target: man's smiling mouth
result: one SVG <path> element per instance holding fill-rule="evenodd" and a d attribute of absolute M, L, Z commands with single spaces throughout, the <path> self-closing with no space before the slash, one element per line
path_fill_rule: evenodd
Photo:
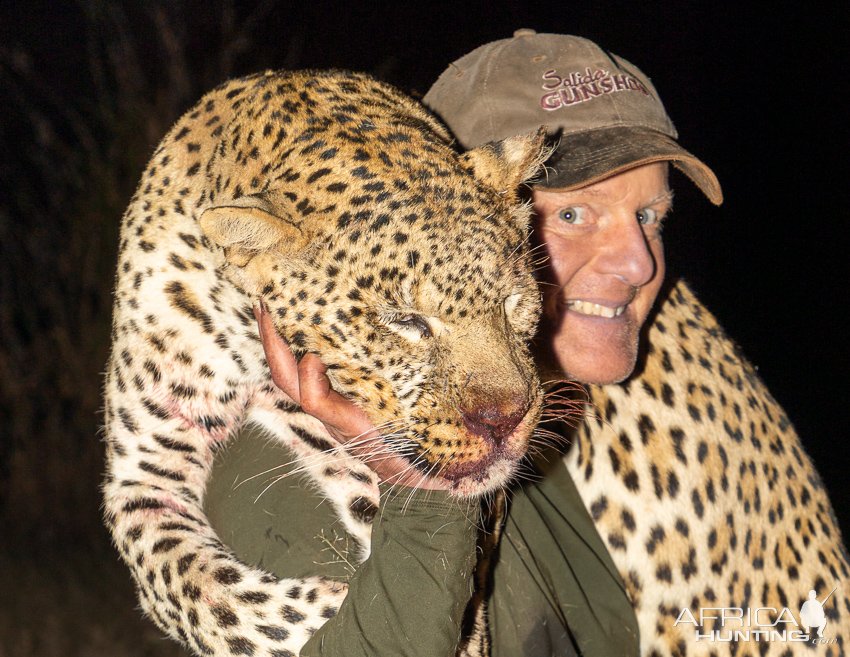
<path fill-rule="evenodd" d="M 591 302 L 580 300 L 568 300 L 565 305 L 568 309 L 583 315 L 596 316 L 607 318 L 612 318 L 620 316 L 626 309 L 628 304 L 615 307 L 611 307 Z"/>

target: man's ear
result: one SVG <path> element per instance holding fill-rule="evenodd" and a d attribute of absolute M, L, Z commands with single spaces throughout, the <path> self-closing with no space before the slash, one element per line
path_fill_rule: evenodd
<path fill-rule="evenodd" d="M 498 191 L 511 197 L 516 197 L 519 185 L 535 176 L 550 153 L 550 149 L 545 146 L 546 129 L 542 126 L 535 132 L 508 138 L 501 141 L 487 143 L 460 156 L 473 170 L 477 178 Z"/>
<path fill-rule="evenodd" d="M 267 195 L 241 197 L 230 204 L 208 208 L 201 215 L 199 222 L 203 233 L 216 244 L 224 248 L 227 260 L 236 266 L 243 266 L 253 257 L 261 253 L 274 251 L 280 254 L 293 254 L 306 246 L 311 237 L 307 220 L 294 221 L 281 195 L 273 200 Z"/>

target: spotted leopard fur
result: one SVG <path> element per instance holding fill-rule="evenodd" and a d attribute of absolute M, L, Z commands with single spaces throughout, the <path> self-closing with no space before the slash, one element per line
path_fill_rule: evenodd
<path fill-rule="evenodd" d="M 201 508 L 213 453 L 248 420 L 263 426 L 298 455 L 303 468 L 368 554 L 370 523 L 379 504 L 376 475 L 332 440 L 323 428 L 271 384 L 251 308 L 262 297 L 276 326 L 297 354 L 316 351 L 327 365 L 333 386 L 362 405 L 374 424 L 384 427 L 386 445 L 424 472 L 445 478 L 459 495 L 473 495 L 502 485 L 511 475 L 540 412 L 541 395 L 526 344 L 535 327 L 540 300 L 526 249 L 529 213 L 513 190 L 537 169 L 543 155 L 542 134 L 514 138 L 458 156 L 445 131 L 419 104 L 367 76 L 335 72 L 267 73 L 229 82 L 207 95 L 175 125 L 156 150 L 123 219 L 115 297 L 112 350 L 105 383 L 106 476 L 104 516 L 121 555 L 131 569 L 144 611 L 166 632 L 200 654 L 293 655 L 338 608 L 346 586 L 322 579 L 282 580 L 240 563 L 216 537 Z"/>
<path fill-rule="evenodd" d="M 654 657 L 808 655 L 836 657 L 846 654 L 850 632 L 850 587 L 847 556 L 827 494 L 790 421 L 710 312 L 699 302 L 683 282 L 672 288 L 648 332 L 646 360 L 638 374 L 622 385 L 590 387 L 589 411 L 565 460 L 580 493 L 623 578 L 638 617 L 642 654 Z M 697 614 L 700 607 L 789 608 L 796 617 L 811 588 L 821 601 L 835 586 L 839 586 L 826 605 L 827 624 L 822 645 L 786 641 L 726 643 L 695 640 L 695 626 L 674 623 L 684 607 Z"/>

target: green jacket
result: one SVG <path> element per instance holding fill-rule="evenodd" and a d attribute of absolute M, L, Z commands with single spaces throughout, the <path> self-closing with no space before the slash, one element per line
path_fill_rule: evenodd
<path fill-rule="evenodd" d="M 301 657 L 441 657 L 454 655 L 460 637 L 464 610 L 472 592 L 477 533 L 481 515 L 477 502 L 463 502 L 437 491 L 382 492 L 381 508 L 373 523 L 371 556 L 358 566 L 356 541 L 347 535 L 328 503 L 296 477 L 285 477 L 269 487 L 270 476 L 248 478 L 273 468 L 274 478 L 292 469 L 277 467 L 292 460 L 292 454 L 280 445 L 269 444 L 257 431 L 245 431 L 216 462 L 207 491 L 206 506 L 214 529 L 242 560 L 284 577 L 322 576 L 349 582 L 349 592 L 337 615 L 328 621 L 301 650 Z M 637 622 L 621 580 L 561 460 L 555 456 L 549 465 L 539 461 L 540 479 L 517 488 L 512 493 L 492 576 L 488 608 L 493 657 L 587 657 L 638 654 Z"/>

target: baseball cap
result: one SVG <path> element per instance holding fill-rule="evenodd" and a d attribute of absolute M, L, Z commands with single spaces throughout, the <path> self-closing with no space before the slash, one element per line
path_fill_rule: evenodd
<path fill-rule="evenodd" d="M 566 191 L 594 183 L 637 166 L 658 161 L 668 161 L 688 176 L 713 204 L 719 205 L 724 197 L 714 171 L 677 143 L 678 134 L 651 82 L 637 67 L 586 39 L 575 36 L 537 33 L 529 29 L 520 29 L 510 38 L 487 43 L 449 65 L 425 96 L 423 102 L 441 117 L 465 149 L 535 130 L 542 125 L 561 140 L 547 164 L 547 177 L 537 185 Z"/>

